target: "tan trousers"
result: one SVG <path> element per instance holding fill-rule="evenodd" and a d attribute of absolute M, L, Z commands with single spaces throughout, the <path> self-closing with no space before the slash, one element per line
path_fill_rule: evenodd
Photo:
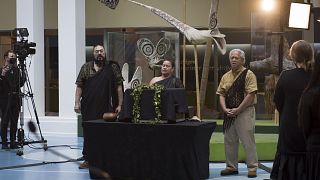
<path fill-rule="evenodd" d="M 240 114 L 239 114 L 234 123 L 226 133 L 225 132 L 224 139 L 225 150 L 226 162 L 227 168 L 238 170 L 238 158 L 239 138 L 245 150 L 247 167 L 249 171 L 253 171 L 257 169 L 258 164 L 258 160 L 256 151 L 256 147 L 254 135 L 255 127 L 255 109 L 252 105 L 245 110 Z"/>

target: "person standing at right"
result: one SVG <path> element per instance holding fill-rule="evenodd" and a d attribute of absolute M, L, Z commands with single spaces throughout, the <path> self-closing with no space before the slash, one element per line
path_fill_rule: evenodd
<path fill-rule="evenodd" d="M 253 72 L 244 67 L 245 61 L 245 53 L 239 49 L 234 49 L 230 51 L 229 56 L 231 70 L 223 75 L 216 93 L 219 97 L 220 105 L 224 113 L 224 120 L 223 124 L 225 152 L 226 160 L 226 168 L 220 172 L 221 176 L 225 176 L 234 174 L 238 174 L 238 158 L 239 138 L 243 145 L 245 152 L 249 178 L 253 178 L 257 176 L 256 171 L 258 164 L 254 134 L 255 124 L 255 109 L 253 105 L 256 100 L 257 84 L 256 77 Z"/>
<path fill-rule="evenodd" d="M 277 153 L 279 153 L 279 164 L 274 164 L 273 171 L 277 172 L 277 177 L 271 177 L 279 179 L 300 180 L 305 180 L 305 163 L 306 143 L 303 137 L 302 129 L 298 125 L 298 106 L 300 98 L 310 79 L 311 63 L 313 56 L 313 51 L 311 45 L 306 41 L 300 40 L 293 43 L 290 49 L 290 55 L 296 66 L 296 68 L 282 72 L 277 83 L 274 96 L 274 103 L 280 115 L 279 121 L 279 135 Z"/>
<path fill-rule="evenodd" d="M 307 87 L 301 97 L 299 109 L 298 114 L 299 112 L 299 123 L 301 126 L 307 143 L 306 147 L 307 151 L 306 156 L 306 170 L 307 180 L 320 180 L 320 170 L 319 172 L 320 166 L 320 51 L 316 56 L 313 70 L 310 81 Z"/>

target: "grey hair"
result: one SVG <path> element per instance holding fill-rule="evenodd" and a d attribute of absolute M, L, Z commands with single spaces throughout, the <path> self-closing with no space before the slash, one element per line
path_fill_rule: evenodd
<path fill-rule="evenodd" d="M 246 59 L 245 58 L 245 52 L 243 50 L 239 49 L 232 49 L 229 53 L 229 60 L 231 58 L 231 54 L 235 52 L 241 53 L 240 54 L 240 56 L 244 63 L 245 63 Z"/>

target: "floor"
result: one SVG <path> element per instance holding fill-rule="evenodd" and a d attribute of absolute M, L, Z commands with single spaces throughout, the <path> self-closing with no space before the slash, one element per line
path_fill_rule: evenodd
<path fill-rule="evenodd" d="M 80 180 L 91 179 L 87 170 L 79 170 L 77 165 L 81 162 L 76 160 L 81 156 L 83 138 L 73 137 L 45 136 L 47 142 L 48 150 L 44 151 L 43 144 L 37 143 L 33 143 L 24 146 L 22 156 L 17 156 L 17 150 L 4 150 L 0 149 L 0 179 L 3 180 L 68 180 Z M 209 167 L 210 173 L 209 179 L 234 180 L 248 179 L 247 175 L 246 165 L 240 162 L 239 175 L 234 176 L 220 177 L 219 172 L 225 167 L 225 163 L 210 163 Z M 258 177 L 254 179 L 260 180 L 269 178 L 269 173 L 262 169 L 258 169 Z M 262 164 L 267 167 L 271 167 L 273 163 L 267 162 L 263 162 Z M 29 139 L 28 143 L 37 138 L 36 137 L 32 138 L 27 135 Z"/>

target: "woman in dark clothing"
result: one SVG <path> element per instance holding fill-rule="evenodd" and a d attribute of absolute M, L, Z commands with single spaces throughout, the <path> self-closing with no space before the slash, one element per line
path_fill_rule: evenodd
<path fill-rule="evenodd" d="M 298 125 L 297 114 L 299 101 L 302 94 L 310 79 L 311 63 L 313 56 L 312 48 L 309 43 L 303 40 L 299 40 L 292 44 L 290 51 L 290 55 L 297 68 L 282 72 L 277 83 L 274 98 L 275 105 L 280 114 L 278 149 L 277 150 L 279 154 L 280 161 L 279 166 L 275 166 L 272 168 L 278 168 L 278 175 L 277 179 L 301 180 L 305 180 L 305 165 L 306 143 L 301 129 Z"/>
<path fill-rule="evenodd" d="M 155 77 L 150 81 L 149 85 L 155 84 L 160 84 L 164 86 L 166 88 L 182 88 L 184 87 L 180 79 L 174 76 L 174 65 L 173 61 L 169 60 L 164 60 L 161 69 L 161 76 Z"/>
<path fill-rule="evenodd" d="M 320 180 L 320 170 L 319 172 L 320 166 L 320 51 L 316 56 L 313 71 L 310 82 L 301 97 L 299 109 L 299 122 L 303 130 L 304 135 L 306 139 L 307 146 L 306 163 L 306 172 L 308 180 Z"/>

